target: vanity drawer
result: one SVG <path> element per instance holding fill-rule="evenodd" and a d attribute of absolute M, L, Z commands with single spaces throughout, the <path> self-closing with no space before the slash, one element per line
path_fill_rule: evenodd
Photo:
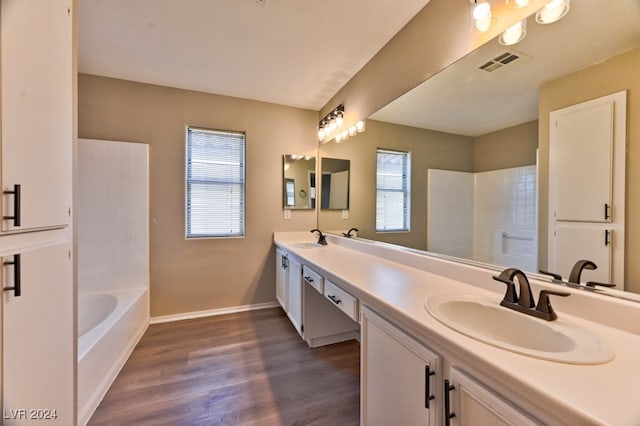
<path fill-rule="evenodd" d="M 358 300 L 354 297 L 340 288 L 329 280 L 325 280 L 324 287 L 324 296 L 351 318 L 356 321 L 358 321 Z"/>
<path fill-rule="evenodd" d="M 303 279 L 320 293 L 322 294 L 324 289 L 323 282 L 323 277 L 314 271 L 310 268 L 304 264 L 303 269 Z"/>

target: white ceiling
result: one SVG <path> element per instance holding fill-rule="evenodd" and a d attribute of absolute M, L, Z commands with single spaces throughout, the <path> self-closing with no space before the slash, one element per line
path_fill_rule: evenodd
<path fill-rule="evenodd" d="M 79 72 L 238 97 L 318 110 L 386 44 L 430 0 L 348 0 L 79 0 Z"/>
<path fill-rule="evenodd" d="M 543 83 L 566 75 L 640 46 L 640 0 L 581 0 L 571 2 L 571 10 L 562 20 L 550 25 L 538 25 L 532 17 L 528 18 L 526 39 L 512 47 L 500 46 L 496 40 L 491 41 L 374 114 L 369 118 L 410 126 L 470 136 L 477 136 L 536 119 L 538 115 L 538 89 Z M 478 70 L 479 66 L 508 50 L 523 55 L 529 59 L 520 59 L 493 74 Z"/>

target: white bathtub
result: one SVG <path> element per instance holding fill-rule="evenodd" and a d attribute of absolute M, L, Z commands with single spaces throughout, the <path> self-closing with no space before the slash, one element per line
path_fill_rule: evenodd
<path fill-rule="evenodd" d="M 87 423 L 148 326 L 149 322 L 149 293 L 147 288 L 128 290 L 113 290 L 108 293 L 78 293 L 78 421 L 82 426 Z"/>

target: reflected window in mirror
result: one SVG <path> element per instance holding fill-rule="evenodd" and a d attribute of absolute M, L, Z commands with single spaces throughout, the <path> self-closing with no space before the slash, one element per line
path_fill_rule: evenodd
<path fill-rule="evenodd" d="M 350 160 L 330 158 L 323 158 L 321 170 L 322 176 L 321 186 L 322 190 L 321 197 L 321 209 L 326 210 L 345 210 L 349 209 L 349 191 L 350 169 Z"/>
<path fill-rule="evenodd" d="M 377 149 L 376 166 L 376 231 L 382 232 L 399 231 L 410 231 L 410 154 L 405 152 Z"/>
<path fill-rule="evenodd" d="M 293 155 L 283 155 L 283 207 L 286 209 L 315 209 L 316 205 L 316 161 L 315 156 Z"/>

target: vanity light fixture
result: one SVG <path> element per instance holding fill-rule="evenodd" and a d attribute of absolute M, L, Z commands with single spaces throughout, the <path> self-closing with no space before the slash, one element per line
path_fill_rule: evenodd
<path fill-rule="evenodd" d="M 344 107 L 341 103 L 334 110 L 330 112 L 319 122 L 318 129 L 318 137 L 319 141 L 323 141 L 323 140 L 337 129 L 343 125 Z"/>
<path fill-rule="evenodd" d="M 471 0 L 473 5 L 472 12 L 472 16 L 474 20 L 474 25 L 477 31 L 481 33 L 488 31 L 493 21 L 493 18 L 491 8 L 491 4 L 486 0 Z"/>
<path fill-rule="evenodd" d="M 510 46 L 515 44 L 523 40 L 526 35 L 526 25 L 527 21 L 525 20 L 520 21 L 505 30 L 499 37 L 498 41 L 501 45 Z"/>
<path fill-rule="evenodd" d="M 570 5 L 570 0 L 550 0 L 544 7 L 537 11 L 535 19 L 537 23 L 544 24 L 550 24 L 556 22 L 562 18 L 568 13 Z"/>

